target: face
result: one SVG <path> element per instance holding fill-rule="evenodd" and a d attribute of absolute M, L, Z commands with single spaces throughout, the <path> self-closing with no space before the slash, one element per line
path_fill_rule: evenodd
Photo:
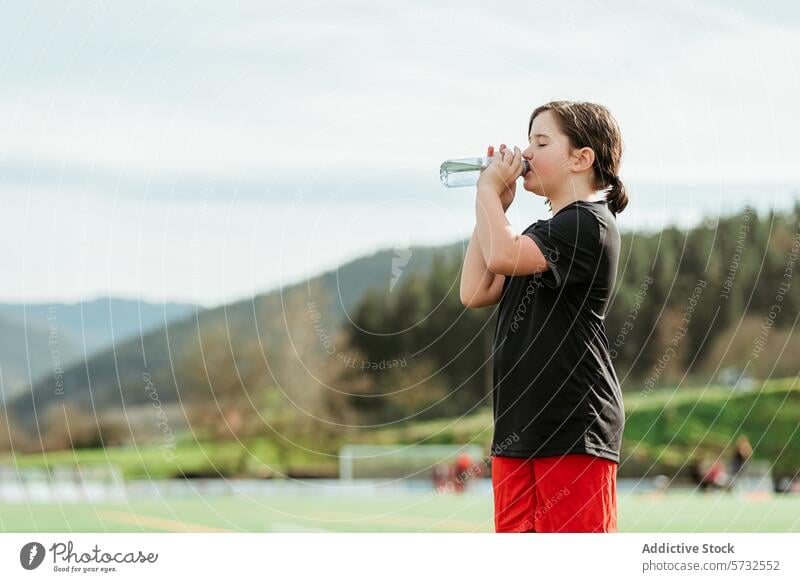
<path fill-rule="evenodd" d="M 569 138 L 559 130 L 555 116 L 552 111 L 544 111 L 534 118 L 529 137 L 529 145 L 522 153 L 524 159 L 530 160 L 531 170 L 525 174 L 523 181 L 523 187 L 527 190 L 541 196 L 546 196 L 550 193 L 562 190 L 563 185 L 571 175 L 571 166 L 572 162 Z"/>

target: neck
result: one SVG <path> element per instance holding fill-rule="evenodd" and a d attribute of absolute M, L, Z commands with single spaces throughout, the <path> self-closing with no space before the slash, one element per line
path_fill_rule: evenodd
<path fill-rule="evenodd" d="M 548 196 L 551 206 L 553 215 L 566 206 L 578 200 L 589 201 L 591 202 L 600 199 L 596 192 L 586 185 L 578 189 L 575 184 L 567 184 L 562 191 L 554 192 Z"/>

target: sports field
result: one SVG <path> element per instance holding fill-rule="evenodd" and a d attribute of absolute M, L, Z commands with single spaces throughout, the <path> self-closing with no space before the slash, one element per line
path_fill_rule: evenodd
<path fill-rule="evenodd" d="M 493 532 L 491 496 L 473 494 L 436 496 L 410 493 L 356 496 L 306 495 L 277 495 L 255 497 L 205 496 L 143 500 L 129 503 L 71 504 L 0 504 L 0 532 L 295 532 L 316 531 L 359 532 Z M 674 492 L 660 497 L 644 494 L 619 495 L 619 528 L 621 532 L 800 532 L 800 496 L 747 497 L 722 493 L 702 493 Z"/>

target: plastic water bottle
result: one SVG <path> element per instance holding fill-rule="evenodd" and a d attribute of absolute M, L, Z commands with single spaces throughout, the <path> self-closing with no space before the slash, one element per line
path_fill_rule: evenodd
<path fill-rule="evenodd" d="M 455 187 L 472 186 L 476 185 L 481 171 L 487 168 L 492 161 L 493 156 L 481 156 L 483 157 L 455 159 L 447 160 L 440 165 L 440 178 L 444 186 L 449 187 Z M 530 163 L 526 160 L 522 161 L 523 167 L 520 176 L 526 175 L 530 168 Z"/>

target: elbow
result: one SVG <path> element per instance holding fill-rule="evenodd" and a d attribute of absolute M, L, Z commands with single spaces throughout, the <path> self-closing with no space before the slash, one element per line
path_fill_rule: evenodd
<path fill-rule="evenodd" d="M 493 298 L 489 290 L 482 293 L 477 292 L 467 297 L 462 296 L 460 299 L 462 304 L 465 308 L 474 309 L 487 307 L 496 304 L 498 300 L 497 298 Z"/>
<path fill-rule="evenodd" d="M 466 308 L 477 308 L 484 306 L 479 302 L 480 298 L 478 293 L 464 293 L 463 290 L 460 294 L 460 301 L 462 305 Z"/>
<path fill-rule="evenodd" d="M 476 286 L 473 282 L 466 281 L 462 278 L 459 288 L 459 299 L 462 305 L 467 308 L 479 307 L 477 304 L 481 297 L 480 286 Z"/>
<path fill-rule="evenodd" d="M 471 308 L 475 307 L 474 300 L 474 298 L 468 296 L 462 293 L 460 295 L 460 301 L 464 308 Z"/>
<path fill-rule="evenodd" d="M 470 307 L 469 302 L 469 298 L 468 294 L 465 289 L 463 279 L 459 291 L 459 299 L 461 303 L 464 307 Z"/>

